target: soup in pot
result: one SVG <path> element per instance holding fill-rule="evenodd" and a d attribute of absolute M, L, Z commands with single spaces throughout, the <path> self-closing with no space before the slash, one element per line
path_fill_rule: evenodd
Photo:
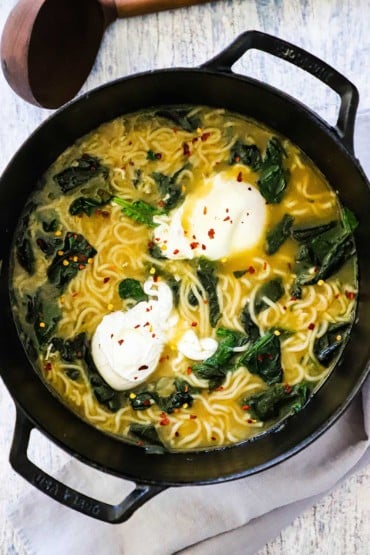
<path fill-rule="evenodd" d="M 59 156 L 43 177 L 25 208 L 15 236 L 12 277 L 13 309 L 21 340 L 44 382 L 68 406 L 89 423 L 123 440 L 174 450 L 218 447 L 246 440 L 302 408 L 335 365 L 348 338 L 355 311 L 357 288 L 354 230 L 357 224 L 355 216 L 340 204 L 337 195 L 311 161 L 286 138 L 245 117 L 218 108 L 181 106 L 143 111 L 119 117 L 83 137 Z"/>

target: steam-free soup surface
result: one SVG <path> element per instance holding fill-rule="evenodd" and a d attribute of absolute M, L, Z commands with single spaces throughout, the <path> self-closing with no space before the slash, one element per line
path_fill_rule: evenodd
<path fill-rule="evenodd" d="M 14 312 L 22 341 L 48 386 L 74 411 L 97 428 L 142 445 L 159 445 L 169 449 L 192 449 L 237 443 L 263 431 L 278 419 L 302 409 L 315 389 L 332 369 L 346 341 L 353 317 L 356 299 L 355 247 L 352 234 L 357 222 L 352 212 L 340 206 L 337 195 L 307 157 L 284 137 L 236 114 L 206 107 L 185 107 L 145 111 L 117 118 L 78 140 L 51 165 L 25 209 L 15 238 L 13 274 Z"/>

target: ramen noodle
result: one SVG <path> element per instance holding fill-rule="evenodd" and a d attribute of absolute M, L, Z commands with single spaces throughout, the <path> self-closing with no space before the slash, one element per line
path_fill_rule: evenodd
<path fill-rule="evenodd" d="M 222 109 L 183 106 L 148 110 L 119 117 L 83 137 L 59 156 L 43 177 L 23 211 L 15 237 L 12 282 L 14 315 L 24 347 L 47 386 L 80 417 L 107 433 L 143 446 L 159 446 L 172 450 L 210 448 L 244 441 L 301 409 L 332 370 L 346 342 L 354 316 L 357 291 L 354 239 L 356 217 L 340 204 L 336 194 L 310 160 L 287 139 L 253 121 Z"/>

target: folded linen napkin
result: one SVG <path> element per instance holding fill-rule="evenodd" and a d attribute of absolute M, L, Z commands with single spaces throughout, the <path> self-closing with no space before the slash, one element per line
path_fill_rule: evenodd
<path fill-rule="evenodd" d="M 252 555 L 302 511 L 315 503 L 351 472 L 370 462 L 370 378 L 360 393 L 339 421 L 314 443 L 282 464 L 251 477 L 219 485 L 170 488 L 149 501 L 134 514 L 128 522 L 114 526 L 98 522 L 62 506 L 34 489 L 18 501 L 16 506 L 11 508 L 9 517 L 28 555 L 100 554 L 109 555 L 169 555 L 175 553 L 190 555 L 222 554 L 231 552 L 235 555 Z M 56 478 L 91 496 L 109 502 L 119 502 L 132 488 L 132 483 L 104 474 L 73 459 L 60 470 Z M 356 138 L 356 152 L 370 176 L 370 157 L 367 151 L 370 134 L 370 112 L 362 115 L 358 120 Z M 49 532 L 45 535 L 46 524 Z"/>

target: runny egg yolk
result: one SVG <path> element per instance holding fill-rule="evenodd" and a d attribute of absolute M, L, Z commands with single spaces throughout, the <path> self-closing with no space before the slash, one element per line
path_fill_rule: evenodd
<path fill-rule="evenodd" d="M 240 182 L 225 172 L 221 173 L 205 180 L 203 186 L 188 194 L 183 204 L 166 216 L 156 216 L 155 221 L 158 225 L 154 232 L 154 241 L 164 252 L 165 257 L 171 259 L 190 259 L 201 256 L 214 260 L 238 258 L 241 254 L 254 248 L 263 240 L 267 219 L 267 212 L 265 200 L 254 185 L 244 182 Z"/>

